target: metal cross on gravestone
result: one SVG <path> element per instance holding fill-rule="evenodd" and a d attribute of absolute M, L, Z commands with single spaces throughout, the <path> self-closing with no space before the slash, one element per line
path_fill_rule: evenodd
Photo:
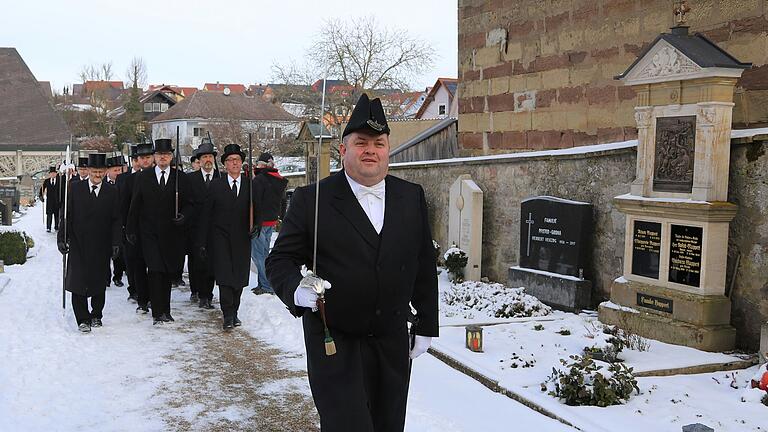
<path fill-rule="evenodd" d="M 526 256 L 530 256 L 531 233 L 531 229 L 532 225 L 536 222 L 532 219 L 532 213 L 528 213 L 528 218 L 525 222 L 528 226 L 528 230 L 527 249 Z"/>

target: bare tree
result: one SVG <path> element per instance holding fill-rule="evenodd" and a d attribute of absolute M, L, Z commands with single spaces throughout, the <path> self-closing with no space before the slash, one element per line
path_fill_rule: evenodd
<path fill-rule="evenodd" d="M 134 57 L 126 70 L 126 87 L 130 87 L 142 89 L 147 85 L 147 67 L 142 57 Z"/>
<path fill-rule="evenodd" d="M 114 77 L 112 62 L 110 61 L 97 65 L 93 64 L 89 65 L 84 65 L 78 75 L 80 79 L 84 84 L 87 81 L 109 81 Z"/>

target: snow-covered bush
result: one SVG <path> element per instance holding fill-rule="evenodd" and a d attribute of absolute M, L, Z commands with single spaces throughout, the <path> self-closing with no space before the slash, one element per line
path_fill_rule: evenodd
<path fill-rule="evenodd" d="M 508 288 L 498 283 L 488 283 L 476 281 L 468 281 L 452 286 L 447 290 L 441 293 L 441 311 L 448 317 L 457 316 L 468 319 L 484 317 L 506 318 L 519 317 L 544 316 L 551 314 L 551 308 L 534 297 L 524 293 L 523 288 Z"/>
<path fill-rule="evenodd" d="M 5 265 L 24 264 L 26 261 L 27 253 L 30 247 L 26 240 L 27 236 L 24 232 L 16 231 L 5 231 L 0 233 L 0 258 L 4 263 Z"/>
<path fill-rule="evenodd" d="M 464 270 L 468 262 L 468 257 L 464 251 L 452 244 L 452 247 L 447 250 L 444 256 L 446 268 L 451 276 L 451 281 L 455 283 L 459 283 L 463 282 Z"/>
<path fill-rule="evenodd" d="M 562 368 L 553 368 L 553 372 L 541 386 L 541 391 L 548 391 L 548 394 L 563 400 L 565 404 L 573 406 L 582 406 L 586 405 L 603 407 L 627 403 L 632 394 L 633 390 L 639 394 L 639 389 L 632 369 L 620 363 L 612 363 L 606 371 L 589 356 L 582 357 L 577 355 L 570 356 L 571 362 L 561 359 Z"/>

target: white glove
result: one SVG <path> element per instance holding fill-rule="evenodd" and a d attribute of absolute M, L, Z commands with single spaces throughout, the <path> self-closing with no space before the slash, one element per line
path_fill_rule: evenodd
<path fill-rule="evenodd" d="M 409 356 L 410 359 L 414 359 L 427 351 L 431 344 L 432 337 L 425 336 L 415 335 L 414 342 L 413 346 L 410 351 Z"/>
<path fill-rule="evenodd" d="M 311 271 L 307 271 L 306 275 L 300 282 L 294 293 L 294 305 L 302 307 L 311 308 L 313 312 L 317 311 L 317 305 L 318 291 L 324 291 L 331 288 L 330 282 L 324 280 L 314 275 Z"/>

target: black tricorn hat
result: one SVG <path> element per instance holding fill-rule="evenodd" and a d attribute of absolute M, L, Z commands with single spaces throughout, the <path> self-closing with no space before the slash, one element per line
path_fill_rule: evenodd
<path fill-rule="evenodd" d="M 88 164 L 89 168 L 107 168 L 107 159 L 106 154 L 102 153 L 91 153 L 88 157 Z"/>
<path fill-rule="evenodd" d="M 135 157 L 141 156 L 150 155 L 154 154 L 155 151 L 153 145 L 150 143 L 142 143 L 136 145 Z"/>
<path fill-rule="evenodd" d="M 367 94 L 363 93 L 360 97 L 343 132 L 342 138 L 351 133 L 358 131 L 366 131 L 375 135 L 386 134 L 390 135 L 390 129 L 387 123 L 386 117 L 379 97 L 369 101 Z"/>
<path fill-rule="evenodd" d="M 207 154 L 212 154 L 214 157 L 218 154 L 211 141 L 211 140 L 206 137 L 201 140 L 201 144 L 200 144 L 195 151 L 195 156 L 199 158 L 201 156 Z"/>
<path fill-rule="evenodd" d="M 239 155 L 241 157 L 241 161 L 245 161 L 245 155 L 238 144 L 229 144 L 225 146 L 224 151 L 221 157 L 221 162 L 224 163 L 228 156 L 235 154 Z"/>
<path fill-rule="evenodd" d="M 53 173 L 57 172 L 56 167 L 51 166 L 50 168 L 49 166 L 49 171 L 47 172 L 52 173 Z"/>
<path fill-rule="evenodd" d="M 166 153 L 173 153 L 174 149 L 172 145 L 172 139 L 162 138 L 160 139 L 156 139 L 154 143 L 155 143 L 155 147 L 154 152 L 157 153 L 165 152 Z"/>
<path fill-rule="evenodd" d="M 78 162 L 77 167 L 88 167 L 89 157 L 87 156 L 83 157 L 78 157 Z"/>

